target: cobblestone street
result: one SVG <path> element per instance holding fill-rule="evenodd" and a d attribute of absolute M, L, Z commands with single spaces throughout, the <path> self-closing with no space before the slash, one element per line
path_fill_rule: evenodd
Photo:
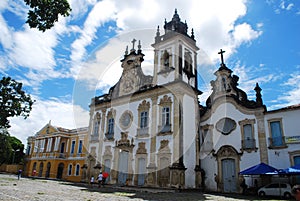
<path fill-rule="evenodd" d="M 16 175 L 0 174 L 0 200 L 10 201 L 21 200 L 26 200 L 35 201 L 39 200 L 44 201 L 78 201 L 100 201 L 104 200 L 117 201 L 123 201 L 127 200 L 138 201 L 144 200 L 175 201 L 218 200 L 224 201 L 227 200 L 259 200 L 256 198 L 247 196 L 235 195 L 225 195 L 203 194 L 199 192 L 177 192 L 174 190 L 167 190 L 140 188 L 106 186 L 103 188 L 99 188 L 95 186 L 92 188 L 84 184 L 76 185 L 72 183 L 59 181 L 25 178 L 18 180 Z"/>

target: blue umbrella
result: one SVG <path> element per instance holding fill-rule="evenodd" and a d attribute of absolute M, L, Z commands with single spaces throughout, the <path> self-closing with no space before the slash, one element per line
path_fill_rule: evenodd
<path fill-rule="evenodd" d="M 253 166 L 247 169 L 240 172 L 239 173 L 239 174 L 244 175 L 259 175 L 271 173 L 276 172 L 278 172 L 278 169 L 275 168 L 264 163 L 260 163 L 260 164 Z"/>
<path fill-rule="evenodd" d="M 299 174 L 300 176 L 300 164 L 284 169 L 283 171 L 287 174 Z"/>

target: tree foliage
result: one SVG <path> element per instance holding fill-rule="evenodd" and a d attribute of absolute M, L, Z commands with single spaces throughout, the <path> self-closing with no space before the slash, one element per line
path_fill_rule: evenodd
<path fill-rule="evenodd" d="M 7 131 L 5 130 L 7 129 L 0 129 L 0 165 L 1 165 L 9 160 L 9 159 L 11 155 L 12 150 L 11 146 L 9 142 L 9 135 Z"/>
<path fill-rule="evenodd" d="M 71 9 L 69 4 L 67 0 L 24 0 L 25 4 L 31 7 L 28 13 L 28 18 L 26 22 L 27 23 L 28 23 L 31 28 L 36 28 L 43 32 L 53 27 L 55 22 L 59 21 L 58 20 L 59 15 L 63 16 L 65 17 L 70 15 Z"/>
<path fill-rule="evenodd" d="M 22 85 L 22 83 L 20 83 L 14 80 L 9 77 L 3 77 L 0 81 L 0 129 L 6 129 L 10 127 L 9 117 L 19 116 L 23 116 L 25 119 L 28 117 L 31 110 L 34 102 L 31 98 L 31 96 L 26 94 L 24 90 L 23 92 Z"/>
<path fill-rule="evenodd" d="M 5 164 L 3 163 L 10 164 L 20 164 L 22 161 L 23 163 L 24 153 L 24 145 L 20 140 L 13 136 L 10 136 L 6 129 L 2 129 L 0 133 L 0 165 Z"/>

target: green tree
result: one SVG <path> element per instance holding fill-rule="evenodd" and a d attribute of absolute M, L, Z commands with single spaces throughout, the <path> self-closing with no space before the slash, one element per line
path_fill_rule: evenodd
<path fill-rule="evenodd" d="M 12 148 L 9 142 L 9 134 L 6 129 L 0 129 L 0 165 L 5 164 L 3 163 L 8 162 L 11 156 L 12 150 Z"/>
<path fill-rule="evenodd" d="M 10 144 L 12 153 L 11 152 L 10 157 L 8 163 L 14 164 L 18 164 L 22 162 L 23 162 L 24 152 L 24 144 L 22 144 L 21 140 L 13 136 L 9 136 L 8 138 L 9 144 Z"/>
<path fill-rule="evenodd" d="M 8 118 L 16 116 L 22 116 L 26 119 L 28 117 L 31 110 L 34 102 L 31 98 L 31 96 L 26 94 L 24 90 L 22 88 L 22 83 L 20 83 L 14 80 L 9 77 L 3 77 L 0 81 L 0 129 L 6 129 L 10 127 L 10 123 Z"/>
<path fill-rule="evenodd" d="M 53 27 L 54 23 L 58 21 L 59 15 L 66 17 L 70 15 L 71 9 L 69 4 L 67 0 L 24 0 L 24 1 L 30 8 L 29 12 L 28 13 L 28 17 L 26 23 L 28 23 L 31 28 L 36 28 L 43 32 Z"/>
<path fill-rule="evenodd" d="M 34 102 L 31 98 L 31 96 L 26 94 L 22 88 L 22 84 L 14 80 L 9 77 L 3 77 L 0 81 L 0 165 L 6 162 L 13 162 L 15 156 L 17 162 L 21 162 L 23 155 L 24 146 L 21 141 L 14 137 L 10 136 L 7 129 L 10 127 L 10 123 L 9 118 L 16 116 L 22 116 L 26 119 L 28 117 L 31 110 Z"/>

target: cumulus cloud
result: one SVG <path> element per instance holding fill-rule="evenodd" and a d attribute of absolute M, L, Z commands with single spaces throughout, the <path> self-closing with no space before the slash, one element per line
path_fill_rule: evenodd
<path fill-rule="evenodd" d="M 85 110 L 81 107 L 77 105 L 73 105 L 72 103 L 68 101 L 55 98 L 48 100 L 42 100 L 35 96 L 36 101 L 31 112 L 29 117 L 25 120 L 21 117 L 11 118 L 11 127 L 9 130 L 10 134 L 17 137 L 19 139 L 25 144 L 28 136 L 34 135 L 44 126 L 51 120 L 52 125 L 61 127 L 69 129 L 73 129 L 83 127 L 87 127 L 89 118 L 89 112 Z"/>
<path fill-rule="evenodd" d="M 280 105 L 280 107 L 284 107 L 285 106 L 299 104 L 300 102 L 300 73 L 298 73 L 290 75 L 290 78 L 282 85 L 289 88 L 289 90 L 280 97 L 278 99 L 284 102 L 284 103 Z"/>
<path fill-rule="evenodd" d="M 80 63 L 82 60 L 86 55 L 86 46 L 90 45 L 95 38 L 97 38 L 96 33 L 99 27 L 100 27 L 106 22 L 112 19 L 115 11 L 114 4 L 112 1 L 105 0 L 95 4 L 95 5 L 91 11 L 88 15 L 87 18 L 84 23 L 83 29 L 81 33 L 80 37 L 73 42 L 71 47 L 72 49 L 71 58 L 72 62 L 76 67 L 72 69 L 74 74 L 78 73 L 78 68 L 76 68 L 78 63 Z"/>
<path fill-rule="evenodd" d="M 121 63 L 112 65 L 122 54 L 124 43 L 131 41 L 134 36 L 138 38 L 143 36 L 136 36 L 135 33 L 148 28 L 156 29 L 157 25 L 160 25 L 160 29 L 163 35 L 163 29 L 164 17 L 168 21 L 172 19 L 175 8 L 170 10 L 170 6 L 168 1 L 150 0 L 152 1 L 128 2 L 115 2 L 112 7 L 109 3 L 111 10 L 110 18 L 105 18 L 107 12 L 105 12 L 101 20 L 97 20 L 102 13 L 96 11 L 93 18 L 97 19 L 92 25 L 89 21 L 90 17 L 88 17 L 84 24 L 83 33 L 87 30 L 88 35 L 82 34 L 79 39 L 72 44 L 72 58 L 75 64 L 71 71 L 78 75 L 77 79 L 84 79 L 88 82 L 99 80 L 99 73 L 102 74 L 109 67 L 114 69 L 118 76 L 121 72 L 121 68 L 116 68 Z M 200 1 L 194 0 L 187 4 L 177 0 L 172 3 L 177 6 L 180 17 L 182 21 L 186 21 L 189 27 L 189 34 L 194 27 L 197 44 L 201 49 L 201 53 L 198 54 L 198 60 L 201 65 L 205 65 L 215 63 L 219 58 L 217 53 L 221 47 L 226 50 L 225 59 L 235 52 L 238 47 L 244 43 L 250 43 L 261 35 L 262 31 L 256 30 L 249 24 L 245 22 L 237 24 L 237 20 L 244 16 L 247 12 L 246 1 L 242 0 L 235 0 L 230 2 L 211 0 L 213 1 Z M 88 31 L 98 28 L 104 20 L 115 20 L 119 34 L 115 40 L 109 40 L 102 48 L 98 49 L 96 54 L 102 55 L 101 59 L 97 60 L 98 64 L 94 61 L 82 62 L 86 55 L 86 48 L 96 36 L 94 31 Z M 142 41 L 150 46 L 154 39 L 155 31 L 151 34 L 146 34 Z M 101 79 L 102 85 L 111 85 L 111 80 L 115 81 L 115 79 L 104 80 L 107 76 Z M 120 35 L 129 33 L 133 36 L 126 41 L 121 39 Z M 257 29 L 261 28 L 264 24 L 257 22 Z M 153 60 L 153 52 L 150 52 L 152 58 Z M 113 58 L 109 55 L 112 51 Z M 93 10 L 97 10 L 95 5 Z M 85 71 L 85 74 L 80 73 Z M 128 39 L 123 37 L 122 39 Z"/>

